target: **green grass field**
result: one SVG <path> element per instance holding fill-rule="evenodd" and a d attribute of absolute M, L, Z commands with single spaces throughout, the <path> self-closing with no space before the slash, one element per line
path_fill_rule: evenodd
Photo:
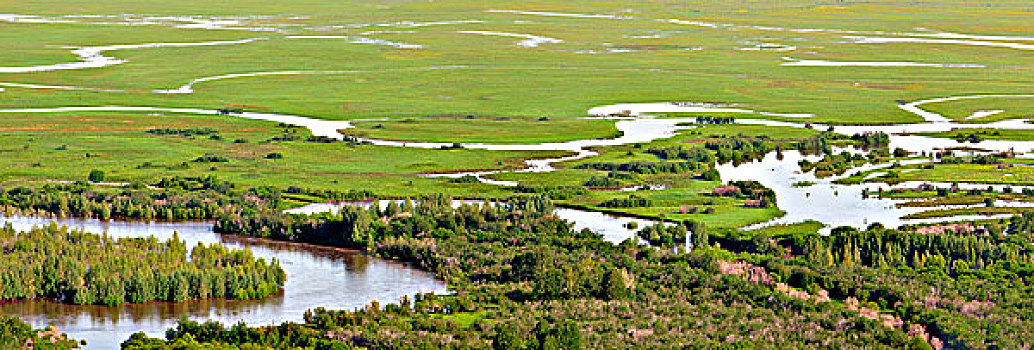
<path fill-rule="evenodd" d="M 612 121 L 602 120 L 570 119 L 553 120 L 548 118 L 542 119 L 498 117 L 456 116 L 441 116 L 441 117 L 394 119 L 382 121 L 363 121 L 352 123 L 356 128 L 348 132 L 357 136 L 376 139 L 408 141 L 443 142 L 471 142 L 503 144 L 512 142 L 529 143 L 557 142 L 596 138 L 601 139 L 618 137 L 620 133 L 614 128 Z"/>
<path fill-rule="evenodd" d="M 0 66 L 18 66 L 75 61 L 62 47 L 155 42 L 188 42 L 265 38 L 253 43 L 219 46 L 137 49 L 106 52 L 129 62 L 116 66 L 70 71 L 3 74 L 3 81 L 125 90 L 109 93 L 40 91 L 9 88 L 0 95 L 0 107 L 120 104 L 215 107 L 236 103 L 254 109 L 338 119 L 442 114 L 546 117 L 582 116 L 589 107 L 617 102 L 696 101 L 733 103 L 768 112 L 817 114 L 813 121 L 837 123 L 887 123 L 919 120 L 895 107 L 896 101 L 978 93 L 1023 93 L 1030 76 L 1024 50 L 953 44 L 858 44 L 844 38 L 849 34 L 820 31 L 786 31 L 778 28 L 810 28 L 899 32 L 917 32 L 916 28 L 972 34 L 1016 35 L 1026 21 L 1024 2 L 999 2 L 985 6 L 955 0 L 909 5 L 892 2 L 827 5 L 806 1 L 757 1 L 742 4 L 707 1 L 697 5 L 670 6 L 662 2 L 477 2 L 457 1 L 418 3 L 400 1 L 343 3 L 327 1 L 265 3 L 231 1 L 212 4 L 189 1 L 172 4 L 149 2 L 31 1 L 8 7 L 5 12 L 48 16 L 145 14 L 155 16 L 272 16 L 242 19 L 238 27 L 266 27 L 277 31 L 212 30 L 174 28 L 179 22 L 131 26 L 103 24 L 120 18 L 78 19 L 78 24 L 2 23 Z M 982 64 L 987 68 L 843 67 L 782 67 L 783 57 L 837 61 L 902 61 Z M 345 70 L 354 72 L 325 75 L 290 75 L 236 78 L 199 83 L 190 95 L 155 95 L 150 90 L 175 88 L 197 78 L 227 74 L 288 70 Z M 529 47 L 515 45 L 521 38 L 466 34 L 458 31 L 492 31 L 543 36 L 564 41 Z M 385 45 L 351 43 L 343 39 L 291 39 L 304 35 L 345 36 L 423 45 L 422 49 L 403 49 Z M 521 10 L 606 15 L 618 18 L 578 18 L 491 12 L 486 10 Z M 1011 115 L 1029 114 L 1033 101 L 1017 99 L 1007 105 Z M 391 25 L 403 21 L 418 23 L 460 20 L 480 22 L 421 26 Z M 793 46 L 795 50 L 743 50 L 763 43 Z M 668 23 L 665 19 L 704 22 L 723 26 Z M 960 114 L 979 105 L 945 107 Z M 996 25 L 990 27 L 978 18 L 994 16 Z"/>
<path fill-rule="evenodd" d="M 308 130 L 279 127 L 276 123 L 241 119 L 230 116 L 158 115 L 143 113 L 107 113 L 91 112 L 72 115 L 33 114 L 8 116 L 0 120 L 0 149 L 2 153 L 0 182 L 7 185 L 48 180 L 84 180 L 91 169 L 104 170 L 112 182 L 147 182 L 170 176 L 216 175 L 227 180 L 246 185 L 300 186 L 318 189 L 367 189 L 386 194 L 409 195 L 431 192 L 440 192 L 469 195 L 501 193 L 495 187 L 477 184 L 450 184 L 446 179 L 420 178 L 419 174 L 477 169 L 500 169 L 522 167 L 524 158 L 554 156 L 557 152 L 498 152 L 478 150 L 427 150 L 363 145 L 351 146 L 344 143 L 327 144 L 303 141 L 269 141 L 275 137 L 294 135 L 308 136 Z M 211 140 L 208 135 L 188 137 L 150 134 L 149 129 L 209 128 L 218 131 L 219 140 Z M 207 154 L 225 157 L 227 162 L 203 163 L 192 161 Z M 280 153 L 283 159 L 265 159 L 271 153 Z"/>
<path fill-rule="evenodd" d="M 956 121 L 968 123 L 987 123 L 1010 119 L 1028 119 L 1034 117 L 1034 96 L 1018 96 L 1016 97 L 991 97 L 979 99 L 950 101 L 930 104 L 924 106 L 925 109 L 936 112 Z M 1002 139 L 1012 139 L 1025 140 L 1016 136 L 1024 133 L 1028 139 L 1034 134 L 1028 131 L 1008 130 L 1014 137 Z M 973 118 L 975 113 L 982 111 L 1001 111 L 989 116 Z"/>
<path fill-rule="evenodd" d="M 1006 207 L 1001 201 L 1032 202 L 1034 197 L 1017 189 L 999 192 L 865 191 L 863 197 L 901 200 L 899 202 L 855 202 L 855 191 L 843 191 L 793 164 L 800 153 L 837 153 L 843 145 L 875 163 L 913 160 L 941 150 L 892 155 L 893 135 L 856 135 L 856 139 L 810 128 L 683 124 L 671 137 L 627 145 L 592 147 L 592 157 L 551 164 L 548 172 L 503 172 L 482 177 L 517 182 L 519 187 L 488 185 L 470 177 L 446 178 L 433 175 L 526 169 L 529 160 L 573 156 L 573 151 L 490 151 L 460 146 L 435 150 L 313 138 L 309 129 L 236 116 L 242 110 L 351 122 L 354 128 L 341 130 L 342 135 L 405 142 L 540 144 L 622 136 L 615 118 L 587 118 L 590 108 L 627 103 L 657 103 L 643 118 L 689 118 L 710 115 L 834 125 L 868 126 L 926 122 L 985 123 L 1034 117 L 1034 1 L 890 1 L 749 0 L 18 0 L 0 2 L 0 193 L 8 213 L 109 216 L 114 205 L 140 212 L 139 218 L 161 217 L 148 211 L 190 191 L 188 213 L 218 219 L 215 230 L 304 243 L 290 249 L 293 257 L 322 244 L 316 262 L 326 273 L 391 274 L 394 269 L 423 269 L 448 285 L 448 292 L 414 297 L 414 302 L 388 307 L 394 301 L 382 296 L 417 289 L 416 274 L 391 275 L 402 287 L 359 291 L 380 299 L 354 312 L 318 310 L 276 328 L 267 319 L 249 336 L 272 347 L 669 348 L 839 347 L 937 348 L 1028 347 L 1031 218 L 984 222 L 972 231 L 942 234 L 874 229 L 819 238 L 830 226 L 901 222 L 883 216 L 906 205 L 926 210 L 904 218 L 944 218 L 953 215 L 1030 213 L 1031 207 Z M 691 252 L 611 244 L 570 230 L 550 215 L 549 205 L 683 223 L 693 229 Z M 959 158 L 993 165 L 931 163 L 872 169 L 839 180 L 840 183 L 938 181 L 1034 185 L 1034 162 L 1021 157 Z M 277 209 L 351 197 L 464 199 L 547 195 L 500 209 L 445 211 L 435 200 L 419 208 L 301 219 Z M 72 288 L 76 298 L 123 282 L 64 258 L 25 262 L 44 273 L 91 270 Z M 153 112 L 11 112 L 10 109 L 114 106 L 221 109 L 228 115 Z M 225 182 L 200 180 L 210 191 L 142 188 L 168 177 L 216 176 L 243 191 L 226 191 Z M 0 270 L 5 295 L 54 282 Z M 113 330 L 108 318 L 79 314 L 69 332 Z M 827 157 L 812 163 L 817 174 L 865 163 L 858 158 Z M 1034 141 L 1034 130 L 987 130 L 982 140 Z M 287 293 L 261 306 L 284 311 L 277 319 L 298 318 L 298 307 Z M 171 294 L 194 282 L 194 274 L 159 281 L 155 292 Z M 49 184 L 87 181 L 103 170 L 104 182 L 61 187 L 67 198 L 37 190 Z M 352 249 L 407 265 L 354 264 Z M 199 327 L 229 347 L 241 336 L 238 325 L 217 338 L 209 323 Z M 665 103 L 741 109 L 716 113 L 680 111 Z M 193 305 L 149 317 L 147 327 L 185 311 L 202 318 Z M 192 348 L 190 333 L 167 332 L 172 347 Z M 744 227 L 781 218 L 806 221 L 745 231 Z M 62 322 L 48 311 L 29 310 L 37 322 Z M 926 134 L 955 139 L 982 129 Z M 230 316 L 248 317 L 249 305 L 233 305 Z M 652 127 L 672 120 L 633 121 L 635 127 Z M 257 197 L 245 191 L 272 186 Z M 654 134 L 630 127 L 630 135 Z"/>
<path fill-rule="evenodd" d="M 233 106 L 251 110 L 341 120 L 378 118 L 386 120 L 358 121 L 348 133 L 363 137 L 410 141 L 510 143 L 556 142 L 617 136 L 612 121 L 578 119 L 591 107 L 617 103 L 682 101 L 720 103 L 763 112 L 816 115 L 806 118 L 753 114 L 749 117 L 837 124 L 915 123 L 922 119 L 897 107 L 900 102 L 972 94 L 1029 94 L 1029 49 L 993 46 L 1030 43 L 1020 39 L 975 37 L 992 45 L 953 43 L 859 43 L 857 37 L 931 38 L 929 34 L 943 32 L 976 35 L 1024 36 L 1031 4 L 1019 1 L 981 3 L 953 0 L 913 3 L 887 1 L 830 4 L 804 0 L 778 1 L 671 3 L 656 1 L 536 1 L 519 3 L 498 1 L 310 1 L 260 2 L 237 0 L 202 2 L 33 0 L 0 6 L 0 13 L 41 16 L 35 20 L 73 23 L 32 23 L 0 20 L 0 72 L 16 67 L 78 62 L 70 47 L 152 43 L 191 43 L 256 39 L 250 42 L 213 46 L 134 48 L 99 53 L 125 62 L 107 67 L 39 72 L 0 73 L 0 83 L 47 85 L 59 88 L 0 86 L 0 108 L 116 105 L 215 108 Z M 3 114 L 0 118 L 1 185 L 57 180 L 82 180 L 91 168 L 105 170 L 113 181 L 153 181 L 163 176 L 213 174 L 244 185 L 303 186 L 324 189 L 369 189 L 386 196 L 443 193 L 471 197 L 509 195 L 510 189 L 418 176 L 430 173 L 521 167 L 523 158 L 557 155 L 553 152 L 497 152 L 473 150 L 426 150 L 297 141 L 263 142 L 286 132 L 275 124 L 229 117 L 134 113 Z M 778 209 L 747 209 L 738 202 L 704 196 L 717 184 L 675 176 L 651 175 L 622 180 L 627 185 L 664 184 L 665 190 L 647 192 L 656 206 L 623 210 L 627 214 L 697 219 L 717 227 L 736 227 L 780 215 Z M 606 172 L 573 168 L 588 162 L 657 161 L 654 157 L 629 146 L 599 148 L 600 156 L 559 165 L 559 172 L 493 174 L 494 178 L 535 186 L 578 186 Z M 1034 110 L 1034 98 L 1002 97 L 926 104 L 921 107 L 958 121 L 992 121 L 1029 116 Z M 681 132 L 680 136 L 644 146 L 699 145 L 712 137 L 765 136 L 778 139 L 814 136 L 814 130 L 752 126 L 709 126 Z M 1026 167 L 995 169 L 973 166 L 941 166 L 902 174 L 902 179 L 965 180 L 1017 183 L 1034 182 Z M 975 64 L 981 68 L 904 67 L 807 67 L 782 65 L 793 60 Z M 211 127 L 220 131 L 221 140 L 147 134 L 149 128 Z M 566 204 L 588 207 L 628 193 L 593 191 Z M 676 214 L 681 205 L 714 206 L 715 214 Z M 237 21 L 219 30 L 198 28 L 198 23 L 216 18 Z M 1012 140 L 1034 139 L 1029 131 L 1004 131 L 996 138 Z M 229 162 L 199 163 L 191 161 L 207 153 L 227 158 Z M 173 90 L 190 83 L 191 94 L 163 94 L 154 90 Z M 967 120 L 975 111 L 1004 110 L 986 118 Z M 283 155 L 283 159 L 265 159 L 271 152 Z M 62 86 L 106 91 L 65 90 Z M 519 11 L 548 12 L 543 16 Z"/>
<path fill-rule="evenodd" d="M 981 129 L 956 129 L 951 131 L 945 132 L 922 134 L 921 135 L 934 137 L 958 139 L 960 137 L 964 138 L 971 134 L 975 134 L 982 140 L 999 140 L 1022 141 L 1030 141 L 1034 140 L 1034 132 L 1027 130 L 1003 129 Z"/>

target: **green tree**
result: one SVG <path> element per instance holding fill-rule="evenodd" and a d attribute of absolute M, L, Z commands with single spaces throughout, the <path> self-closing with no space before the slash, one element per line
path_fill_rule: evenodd
<path fill-rule="evenodd" d="M 493 349 L 500 350 L 520 349 L 524 347 L 523 340 L 517 327 L 513 322 L 505 321 L 495 326 L 495 334 L 492 340 Z"/>
<path fill-rule="evenodd" d="M 105 175 L 106 175 L 104 171 L 93 169 L 89 174 L 88 178 L 90 182 L 101 182 L 105 180 Z"/>

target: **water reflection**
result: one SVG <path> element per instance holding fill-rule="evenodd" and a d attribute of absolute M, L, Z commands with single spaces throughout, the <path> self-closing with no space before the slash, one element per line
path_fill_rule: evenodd
<path fill-rule="evenodd" d="M 23 230 L 52 222 L 93 232 L 104 232 L 113 237 L 139 237 L 154 236 L 163 240 L 172 237 L 174 231 L 189 245 L 219 243 L 231 248 L 250 248 L 257 258 L 278 259 L 288 276 L 284 290 L 279 294 L 259 300 L 238 301 L 213 299 L 180 303 L 153 303 L 125 305 L 114 307 L 69 305 L 46 301 L 8 303 L 0 305 L 0 312 L 17 316 L 36 326 L 55 325 L 72 337 L 88 340 L 88 348 L 103 349 L 118 348 L 120 342 L 134 332 L 143 331 L 153 336 L 160 336 L 182 316 L 200 321 L 212 319 L 227 324 L 243 321 L 250 325 L 271 325 L 288 321 L 301 322 L 305 310 L 320 306 L 335 309 L 347 309 L 363 306 L 373 300 L 388 302 L 419 292 L 447 292 L 444 283 L 435 279 L 433 275 L 404 264 L 372 258 L 351 250 L 217 234 L 213 233 L 211 223 L 186 222 L 103 221 L 90 219 L 54 219 L 11 217 L 0 220 L 10 222 L 16 229 Z"/>

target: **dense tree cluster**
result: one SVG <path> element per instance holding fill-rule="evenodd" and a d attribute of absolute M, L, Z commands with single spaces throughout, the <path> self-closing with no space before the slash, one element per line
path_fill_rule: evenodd
<path fill-rule="evenodd" d="M 617 188 L 623 186 L 624 183 L 620 180 L 614 177 L 610 176 L 593 176 L 588 180 L 583 183 L 583 186 L 594 188 Z"/>
<path fill-rule="evenodd" d="M 1029 286 L 1034 284 L 1034 250 L 1029 229 L 1034 215 L 1025 215 L 996 224 L 988 224 L 984 234 L 944 233 L 918 233 L 886 229 L 876 223 L 864 232 L 845 227 L 836 229 L 828 237 L 815 234 L 793 234 L 774 237 L 762 235 L 752 237 L 731 235 L 718 239 L 724 248 L 755 254 L 754 259 L 788 285 L 813 293 L 823 292 L 835 300 L 857 300 L 871 310 L 884 310 L 905 324 L 912 334 L 924 334 L 949 348 L 1022 348 L 1033 339 L 1034 316 L 1025 311 L 1034 294 Z M 797 257 L 792 261 L 785 260 L 786 255 Z"/>
<path fill-rule="evenodd" d="M 709 246 L 707 230 L 698 224 L 650 227 L 644 230 L 650 237 L 656 232 L 661 243 L 682 238 L 692 229 L 693 252 L 674 253 L 628 242 L 615 246 L 592 232 L 572 230 L 570 224 L 553 217 L 547 197 L 518 198 L 498 203 L 453 207 L 447 197 L 379 206 L 344 208 L 340 214 L 305 216 L 270 213 L 233 214 L 219 221 L 220 231 L 364 249 L 379 256 L 414 262 L 440 274 L 457 293 L 449 296 L 422 295 L 382 307 L 376 303 L 355 311 L 312 310 L 303 325 L 290 324 L 260 328 L 182 323 L 162 340 L 136 336 L 124 346 L 128 349 L 163 348 L 193 342 L 292 348 L 396 348 L 419 347 L 523 348 L 678 347 L 683 346 L 714 347 L 731 344 L 741 347 L 800 345 L 855 347 L 885 346 L 907 347 L 918 341 L 899 328 L 885 327 L 838 303 L 811 303 L 776 290 L 776 285 L 760 284 L 733 275 L 717 278 L 720 252 Z M 776 254 L 774 239 L 763 238 L 751 246 L 769 245 Z M 768 332 L 773 322 L 779 322 L 786 332 Z M 717 240 L 736 248 L 735 241 L 727 238 Z M 660 324 L 650 321 L 659 318 L 668 320 Z M 756 184 L 743 183 L 749 191 Z"/>
<path fill-rule="evenodd" d="M 645 152 L 664 160 L 682 160 L 701 164 L 698 168 L 712 168 L 715 163 L 729 163 L 738 164 L 760 159 L 774 151 L 778 154 L 786 150 L 798 150 L 806 154 L 831 154 L 830 141 L 835 141 L 853 143 L 861 147 L 877 146 L 866 141 L 873 141 L 866 137 L 850 138 L 831 133 L 823 133 L 806 138 L 794 140 L 776 140 L 763 135 L 755 137 L 737 136 L 714 136 L 705 140 L 702 146 L 677 145 L 651 148 Z"/>
<path fill-rule="evenodd" d="M 613 163 L 598 162 L 594 163 L 587 163 L 576 166 L 577 169 L 588 169 L 604 171 L 617 171 L 634 173 L 639 174 L 682 173 L 698 171 L 706 168 L 706 165 L 694 162 L 643 162 Z"/>
<path fill-rule="evenodd" d="M 1002 164 L 1002 157 L 988 154 L 982 154 L 980 155 L 976 155 L 969 157 L 958 157 L 950 155 L 939 156 L 939 163 L 944 164 L 974 164 L 987 165 Z"/>
<path fill-rule="evenodd" d="M 74 304 L 95 304 L 114 305 L 155 301 L 179 301 L 208 298 L 250 299 L 263 297 L 278 292 L 285 280 L 285 274 L 276 261 L 268 262 L 253 258 L 249 250 L 230 251 L 220 244 L 207 245 L 199 244 L 188 251 L 184 242 L 175 237 L 163 243 L 153 239 L 128 238 L 116 239 L 52 225 L 19 233 L 8 225 L 0 231 L 0 300 L 30 300 L 46 298 Z"/>
<path fill-rule="evenodd" d="M 193 162 L 198 163 L 217 163 L 228 162 L 231 160 L 228 158 L 223 156 L 212 154 L 205 154 L 194 159 Z"/>
<path fill-rule="evenodd" d="M 717 161 L 723 163 L 732 162 L 735 164 L 762 158 L 768 153 L 777 149 L 778 144 L 766 138 L 757 138 L 735 137 L 709 140 L 705 143 L 704 147 L 709 150 L 714 151 Z"/>
<path fill-rule="evenodd" d="M 687 241 L 689 230 L 683 225 L 672 225 L 656 224 L 645 227 L 636 233 L 638 237 L 648 242 L 652 245 L 668 248 L 674 247 Z"/>
<path fill-rule="evenodd" d="M 278 206 L 280 202 L 279 192 L 266 189 L 250 189 L 246 191 L 238 191 L 230 184 L 212 177 L 196 178 L 165 178 L 154 184 L 155 189 L 147 189 L 142 186 L 128 186 L 124 188 L 106 189 L 80 184 L 58 185 L 46 185 L 38 189 L 18 187 L 7 190 L 0 189 L 0 208 L 8 214 L 49 215 L 100 218 L 99 219 L 123 218 L 168 220 L 202 220 L 213 219 L 229 211 L 250 210 Z"/>
<path fill-rule="evenodd" d="M 863 149 L 885 148 L 889 145 L 890 139 L 888 134 L 881 132 L 866 132 L 864 133 L 855 134 L 851 136 L 851 140 L 858 142 Z"/>
<path fill-rule="evenodd" d="M 702 147 L 690 147 L 678 145 L 680 146 L 662 147 L 656 147 L 648 149 L 646 152 L 664 160 L 684 160 L 709 164 L 716 162 L 715 154 Z"/>
<path fill-rule="evenodd" d="M 422 295 L 383 306 L 375 303 L 357 310 L 311 310 L 303 323 L 257 328 L 183 322 L 162 340 L 136 335 L 123 346 L 127 349 L 172 348 L 195 342 L 216 346 L 243 346 L 285 348 L 481 348 L 518 349 L 672 347 L 777 347 L 791 345 L 857 348 L 870 347 L 907 347 L 918 341 L 899 329 L 887 328 L 837 303 L 814 303 L 792 298 L 769 285 L 758 284 L 737 276 L 718 277 L 719 252 L 702 242 L 695 242 L 692 253 L 672 253 L 629 242 L 613 245 L 588 231 L 572 231 L 568 224 L 550 217 L 548 201 L 540 198 L 510 201 L 493 205 L 452 208 L 441 202 L 426 201 L 381 209 L 346 209 L 342 216 L 283 217 L 304 224 L 292 225 L 295 239 L 324 237 L 346 242 L 361 220 L 349 219 L 359 215 L 377 216 L 373 237 L 381 237 L 373 248 L 381 256 L 411 260 L 415 256 L 442 275 L 456 293 L 452 295 Z M 422 218 L 457 224 L 447 232 L 421 229 L 416 223 Z M 298 235 L 300 226 L 325 227 L 321 234 Z M 780 324 L 780 332 L 770 331 L 774 322 Z"/>
<path fill-rule="evenodd" d="M 210 128 L 187 128 L 181 129 L 163 128 L 147 129 L 147 133 L 158 135 L 175 135 L 187 137 L 198 136 L 211 135 L 218 134 L 217 130 Z"/>
<path fill-rule="evenodd" d="M 648 207 L 652 206 L 652 201 L 646 198 L 632 194 L 625 198 L 614 198 L 603 201 L 598 204 L 599 207 L 608 208 L 625 208 Z"/>
<path fill-rule="evenodd" d="M 723 187 L 717 188 L 713 191 L 713 195 L 726 196 L 732 196 L 743 199 L 753 201 L 756 203 L 755 207 L 768 207 L 776 205 L 776 195 L 772 190 L 755 181 L 733 181 Z"/>
<path fill-rule="evenodd" d="M 49 350 L 62 350 L 79 348 L 80 343 L 74 340 L 69 339 L 54 328 L 49 328 L 42 330 L 33 328 L 19 319 L 8 315 L 0 315 L 0 349 L 26 349 Z"/>
<path fill-rule="evenodd" d="M 731 124 L 735 123 L 735 117 L 725 116 L 701 116 L 696 118 L 695 122 L 698 124 L 714 125 Z"/>
<path fill-rule="evenodd" d="M 803 172 L 809 172 L 814 170 L 817 177 L 822 177 L 841 174 L 861 163 L 867 163 L 870 159 L 874 161 L 878 159 L 877 157 L 867 157 L 859 153 L 842 152 L 838 154 L 825 154 L 822 159 L 814 162 L 805 159 L 798 162 Z"/>
<path fill-rule="evenodd" d="M 985 136 L 999 136 L 1001 135 L 1000 131 L 993 129 L 971 130 L 964 131 L 956 129 L 952 129 L 953 135 L 950 137 L 961 143 L 964 142 L 978 143 L 983 141 Z"/>
<path fill-rule="evenodd" d="M 377 195 L 370 191 L 366 190 L 350 190 L 346 192 L 329 190 L 323 190 L 311 189 L 294 186 L 291 186 L 282 192 L 288 194 L 299 194 L 308 196 L 321 201 L 361 201 L 379 198 Z"/>

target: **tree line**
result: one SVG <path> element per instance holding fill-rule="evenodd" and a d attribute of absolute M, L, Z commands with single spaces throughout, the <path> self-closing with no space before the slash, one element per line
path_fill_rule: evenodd
<path fill-rule="evenodd" d="M 103 189 L 86 184 L 48 184 L 39 188 L 17 187 L 6 190 L 0 189 L 0 207 L 5 214 L 48 215 L 96 218 L 101 219 L 208 220 L 216 218 L 227 212 L 244 209 L 253 210 L 281 205 L 280 191 L 267 188 L 254 188 L 246 190 L 238 190 L 231 184 L 214 177 L 201 177 L 185 178 L 175 177 L 162 179 L 151 185 L 153 189 L 137 184 L 114 189 Z"/>
<path fill-rule="evenodd" d="M 163 243 L 154 238 L 113 238 L 52 225 L 21 232 L 16 231 L 8 225 L 0 230 L 0 301 L 50 299 L 65 303 L 114 305 L 155 301 L 169 301 L 173 302 L 209 298 L 250 299 L 261 298 L 278 292 L 287 277 L 277 262 L 254 258 L 248 250 L 228 250 L 220 244 L 205 245 L 200 243 L 188 251 L 184 242 L 176 235 Z"/>

